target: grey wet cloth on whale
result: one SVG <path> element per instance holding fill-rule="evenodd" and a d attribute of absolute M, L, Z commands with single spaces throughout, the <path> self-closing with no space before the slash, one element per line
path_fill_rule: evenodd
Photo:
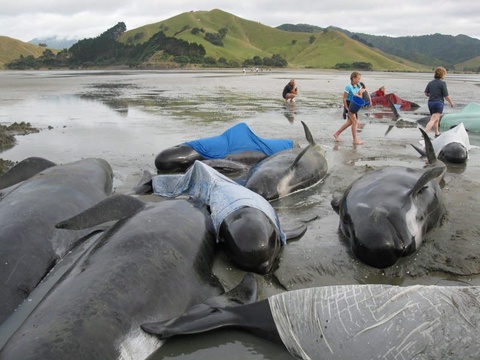
<path fill-rule="evenodd" d="M 269 297 L 269 303 L 276 326 L 284 344 L 291 353 L 303 359 L 447 359 L 453 354 L 459 359 L 480 359 L 480 343 L 478 339 L 480 332 L 480 287 L 440 286 L 420 286 L 402 287 L 386 285 L 351 285 L 319 287 L 287 292 Z"/>
<path fill-rule="evenodd" d="M 247 207 L 255 208 L 261 211 L 270 219 L 277 229 L 283 245 L 286 245 L 286 236 L 282 229 L 277 215 L 270 203 L 261 196 L 254 192 L 238 184 L 232 180 L 221 174 L 209 166 L 199 161 L 195 161 L 194 165 L 184 174 L 164 175 L 153 176 L 152 183 L 154 194 L 167 197 L 176 197 L 182 194 L 187 194 L 193 197 L 203 200 L 210 208 L 212 220 L 216 231 L 217 237 L 221 225 L 224 219 L 229 215 L 240 208 Z"/>
<path fill-rule="evenodd" d="M 453 128 L 447 131 L 443 132 L 441 136 L 433 140 L 432 142 L 435 152 L 437 156 L 443 148 L 445 146 L 450 143 L 455 142 L 462 144 L 469 151 L 471 147 L 468 134 L 465 128 L 463 123 L 460 124 Z"/>

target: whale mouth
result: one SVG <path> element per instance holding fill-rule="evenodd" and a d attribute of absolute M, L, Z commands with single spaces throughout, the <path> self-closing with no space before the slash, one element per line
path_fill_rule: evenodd
<path fill-rule="evenodd" d="M 409 242 L 410 236 L 404 230 L 402 231 L 403 226 L 387 215 L 382 217 L 381 222 L 376 222 L 375 226 L 371 227 L 368 232 L 361 234 L 357 234 L 353 231 L 353 237 L 352 250 L 356 257 L 368 265 L 379 268 L 386 268 L 393 265 L 402 257 L 406 256 L 412 252 L 412 241 Z"/>
<path fill-rule="evenodd" d="M 257 265 L 256 268 L 256 272 L 257 272 L 261 274 L 266 274 L 270 272 L 273 267 L 274 262 L 269 260 Z"/>

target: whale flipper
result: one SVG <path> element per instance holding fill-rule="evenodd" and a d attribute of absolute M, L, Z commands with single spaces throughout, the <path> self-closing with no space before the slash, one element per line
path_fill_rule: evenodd
<path fill-rule="evenodd" d="M 411 145 L 421 156 L 422 157 L 426 157 L 427 155 L 427 153 L 422 149 L 415 145 L 411 144 Z"/>
<path fill-rule="evenodd" d="M 19 162 L 0 177 L 0 189 L 3 189 L 21 182 L 32 177 L 42 171 L 46 169 L 51 167 L 56 166 L 56 164 L 46 159 L 38 157 L 29 157 Z"/>
<path fill-rule="evenodd" d="M 134 194 L 139 195 L 144 194 L 148 194 L 153 193 L 152 182 L 153 175 L 147 170 L 144 170 L 142 177 L 137 184 L 133 189 Z"/>
<path fill-rule="evenodd" d="M 110 221 L 114 220 L 118 220 L 132 215 L 145 207 L 145 203 L 134 197 L 122 194 L 115 194 L 101 201 L 85 211 L 78 214 L 55 225 L 56 228 L 69 229 L 75 230 L 84 229 Z"/>
<path fill-rule="evenodd" d="M 288 229 L 284 229 L 284 232 L 287 238 L 287 241 L 295 241 L 300 239 L 305 234 L 307 230 L 307 226 L 305 223 L 301 223 L 295 227 Z"/>

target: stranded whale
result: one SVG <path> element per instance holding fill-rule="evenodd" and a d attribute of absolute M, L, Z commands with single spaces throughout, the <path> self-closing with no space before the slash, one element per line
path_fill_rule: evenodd
<path fill-rule="evenodd" d="M 112 169 L 106 161 L 101 159 L 86 159 L 63 165 L 56 165 L 45 159 L 28 158 L 18 164 L 0 178 L 0 184 L 9 186 L 0 191 L 0 324 L 4 321 L 9 315 L 29 294 L 55 264 L 87 234 L 86 230 L 74 232 L 56 229 L 54 225 L 66 217 L 71 216 L 88 208 L 110 194 L 112 189 Z"/>
<path fill-rule="evenodd" d="M 283 245 L 285 245 L 288 239 L 298 239 L 305 233 L 307 228 L 304 223 L 293 229 L 283 232 L 277 213 L 268 201 L 258 194 L 242 186 L 200 161 L 195 161 L 194 165 L 184 174 L 171 174 L 154 176 L 150 181 L 146 173 L 135 190 L 137 194 L 149 192 L 150 186 L 154 194 L 166 197 L 175 197 L 185 194 L 199 199 L 208 205 L 218 241 L 222 244 L 228 256 L 239 266 L 245 269 L 259 273 L 269 272 L 273 267 Z"/>
<path fill-rule="evenodd" d="M 327 175 L 328 167 L 324 152 L 320 145 L 315 142 L 311 133 L 306 124 L 302 121 L 306 137 L 309 143 L 309 145 L 303 149 L 297 148 L 281 151 L 263 160 L 253 167 L 246 179 L 245 187 L 259 194 L 268 200 L 272 200 L 284 197 L 292 193 L 309 187 L 318 183 Z"/>
<path fill-rule="evenodd" d="M 238 123 L 221 134 L 217 136 L 194 140 L 187 142 L 162 150 L 155 158 L 155 166 L 159 174 L 184 172 L 197 160 L 203 160 L 224 159 L 251 166 L 268 156 L 280 151 L 294 147 L 293 141 L 288 139 L 268 139 L 259 137 L 250 129 L 246 123 Z"/>
<path fill-rule="evenodd" d="M 463 123 L 462 123 L 442 133 L 439 137 L 435 138 L 432 142 L 437 158 L 448 163 L 465 164 L 468 159 L 468 153 L 471 147 L 470 145 L 468 133 L 467 133 Z M 412 146 L 423 156 L 427 156 L 424 150 L 412 144 Z"/>
<path fill-rule="evenodd" d="M 88 227 L 119 219 L 91 245 L 65 275 L 61 278 L 8 341 L 0 352 L 0 359 L 144 359 L 160 347 L 162 342 L 140 330 L 140 323 L 179 316 L 191 307 L 205 301 L 222 306 L 252 302 L 256 300 L 256 282 L 251 274 L 236 288 L 226 295 L 218 279 L 211 273 L 215 249 L 215 235 L 210 217 L 202 203 L 178 199 L 147 203 L 127 195 L 113 195 L 84 212 L 59 224 L 58 227 L 73 229 Z"/>
<path fill-rule="evenodd" d="M 340 218 L 339 227 L 344 236 L 348 238 L 351 249 L 355 256 L 366 264 L 379 268 L 383 268 L 393 265 L 400 258 L 411 254 L 417 250 L 422 243 L 424 235 L 439 222 L 445 211 L 443 203 L 443 196 L 439 183 L 446 169 L 445 164 L 437 160 L 430 140 L 424 131 L 420 129 L 425 140 L 428 160 L 430 165 L 426 170 L 395 166 L 387 167 L 370 172 L 355 180 L 345 191 L 341 196 L 335 196 L 331 203 Z"/>

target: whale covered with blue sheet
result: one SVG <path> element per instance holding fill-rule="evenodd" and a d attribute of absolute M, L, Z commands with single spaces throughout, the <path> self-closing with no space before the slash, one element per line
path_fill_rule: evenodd
<path fill-rule="evenodd" d="M 281 151 L 293 148 L 294 144 L 293 140 L 287 139 L 270 139 L 259 137 L 249 128 L 247 124 L 242 122 L 235 125 L 218 136 L 209 137 L 186 142 L 166 149 L 160 152 L 155 159 L 155 165 L 159 173 L 169 173 L 184 172 L 197 160 L 209 160 L 224 159 L 231 160 L 250 165 L 253 165 L 267 157 Z"/>
<path fill-rule="evenodd" d="M 250 129 L 246 123 L 239 123 L 224 132 L 220 135 L 191 141 L 185 143 L 191 147 L 206 159 L 221 159 L 226 157 L 230 154 L 236 154 L 248 151 L 254 151 L 261 152 L 268 156 L 272 155 L 280 151 L 293 148 L 293 141 L 289 139 L 268 139 L 259 137 Z"/>

